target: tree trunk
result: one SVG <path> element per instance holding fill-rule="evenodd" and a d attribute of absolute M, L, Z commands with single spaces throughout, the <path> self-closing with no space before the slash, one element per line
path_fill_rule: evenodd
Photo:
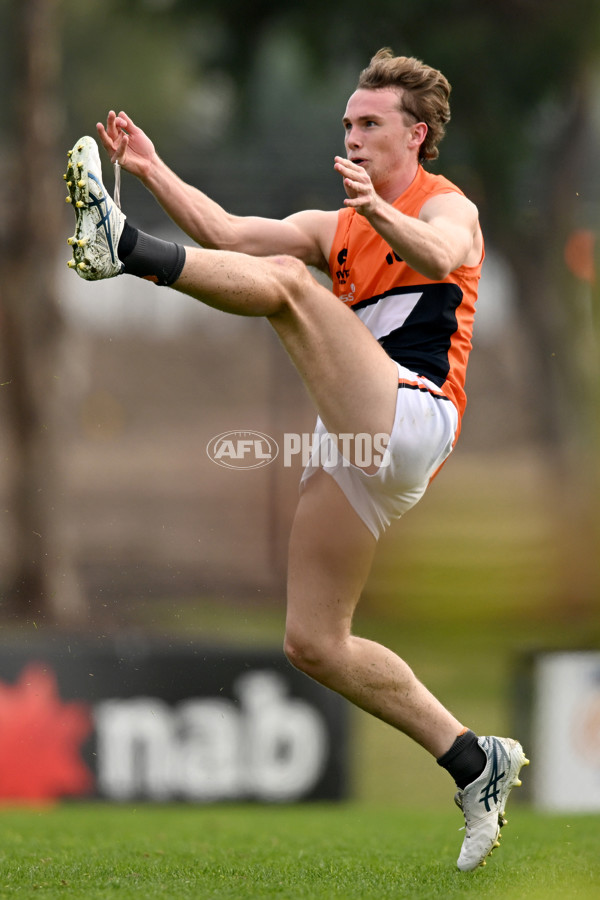
<path fill-rule="evenodd" d="M 57 145 L 59 121 L 56 101 L 59 78 L 59 0 L 21 0 L 12 6 L 11 38 L 18 70 L 15 82 L 13 145 L 9 173 L 12 195 L 8 199 L 4 239 L 0 248 L 1 336 L 3 347 L 3 388 L 12 443 L 14 476 L 10 501 L 10 563 L 3 605 L 6 612 L 37 622 L 78 623 L 85 617 L 86 607 L 74 570 L 67 530 L 63 447 L 67 447 L 64 394 L 66 390 L 63 365 L 67 336 L 58 301 L 55 267 L 62 225 L 60 179 Z"/>

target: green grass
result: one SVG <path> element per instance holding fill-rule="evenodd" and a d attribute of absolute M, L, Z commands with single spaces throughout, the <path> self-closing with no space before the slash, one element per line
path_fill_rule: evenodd
<path fill-rule="evenodd" d="M 202 808 L 184 807 L 111 807 L 100 805 L 64 806 L 45 811 L 4 811 L 0 817 L 0 897 L 95 898 L 291 898 L 358 898 L 424 898 L 499 897 L 530 898 L 598 898 L 600 882 L 600 817 L 548 817 L 521 809 L 513 814 L 501 846 L 484 869 L 462 874 L 454 867 L 461 839 L 459 812 L 447 809 L 439 813 L 384 807 L 367 809 L 355 804 L 338 806 L 269 807 L 243 806 Z"/>

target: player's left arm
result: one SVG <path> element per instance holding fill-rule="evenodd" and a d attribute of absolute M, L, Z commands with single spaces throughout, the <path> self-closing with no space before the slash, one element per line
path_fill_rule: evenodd
<path fill-rule="evenodd" d="M 382 201 L 368 217 L 373 226 L 409 266 L 432 280 L 442 280 L 462 265 L 476 265 L 480 261 L 482 249 L 477 209 L 473 203 L 461 194 L 450 192 L 434 196 L 425 203 L 418 218 L 407 216 Z"/>
<path fill-rule="evenodd" d="M 433 251 L 433 256 L 437 257 L 437 264 L 441 266 L 440 277 L 444 277 L 463 265 L 474 266 L 480 263 L 483 250 L 483 242 L 477 207 L 465 196 L 456 192 L 449 192 L 437 195 L 429 200 L 422 209 L 418 221 L 429 227 L 435 234 L 433 239 L 437 249 Z"/>
<path fill-rule="evenodd" d="M 434 196 L 424 203 L 418 218 L 403 214 L 377 194 L 367 173 L 361 168 L 348 161 L 337 158 L 336 169 L 344 176 L 344 184 L 349 197 L 344 204 L 355 208 L 358 213 L 365 216 L 374 228 L 409 266 L 432 280 L 442 280 L 462 265 L 477 265 L 481 259 L 482 241 L 477 208 L 468 198 L 454 190 Z"/>

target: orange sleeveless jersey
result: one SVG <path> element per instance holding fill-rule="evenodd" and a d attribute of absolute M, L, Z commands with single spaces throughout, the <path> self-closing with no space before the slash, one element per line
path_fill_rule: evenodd
<path fill-rule="evenodd" d="M 353 308 L 386 351 L 397 362 L 438 385 L 442 394 L 454 403 L 461 419 L 466 405 L 464 386 L 468 357 L 470 352 L 476 299 L 483 255 L 479 265 L 473 267 L 461 266 L 441 282 L 431 281 L 408 266 L 362 216 L 352 209 L 345 208 L 339 211 L 338 223 L 329 260 L 334 295 Z M 392 205 L 402 213 L 417 218 L 426 200 L 437 194 L 462 191 L 445 177 L 428 173 L 419 165 L 418 173 L 409 187 Z"/>

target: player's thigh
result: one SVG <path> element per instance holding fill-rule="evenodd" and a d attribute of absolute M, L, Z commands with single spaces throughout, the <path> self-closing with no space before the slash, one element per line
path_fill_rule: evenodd
<path fill-rule="evenodd" d="M 298 298 L 279 315 L 271 318 L 271 322 L 305 384 L 327 429 L 332 433 L 371 434 L 390 433 L 394 419 L 398 382 L 396 365 L 357 316 L 328 290 L 315 282 L 308 288 L 303 298 Z"/>

